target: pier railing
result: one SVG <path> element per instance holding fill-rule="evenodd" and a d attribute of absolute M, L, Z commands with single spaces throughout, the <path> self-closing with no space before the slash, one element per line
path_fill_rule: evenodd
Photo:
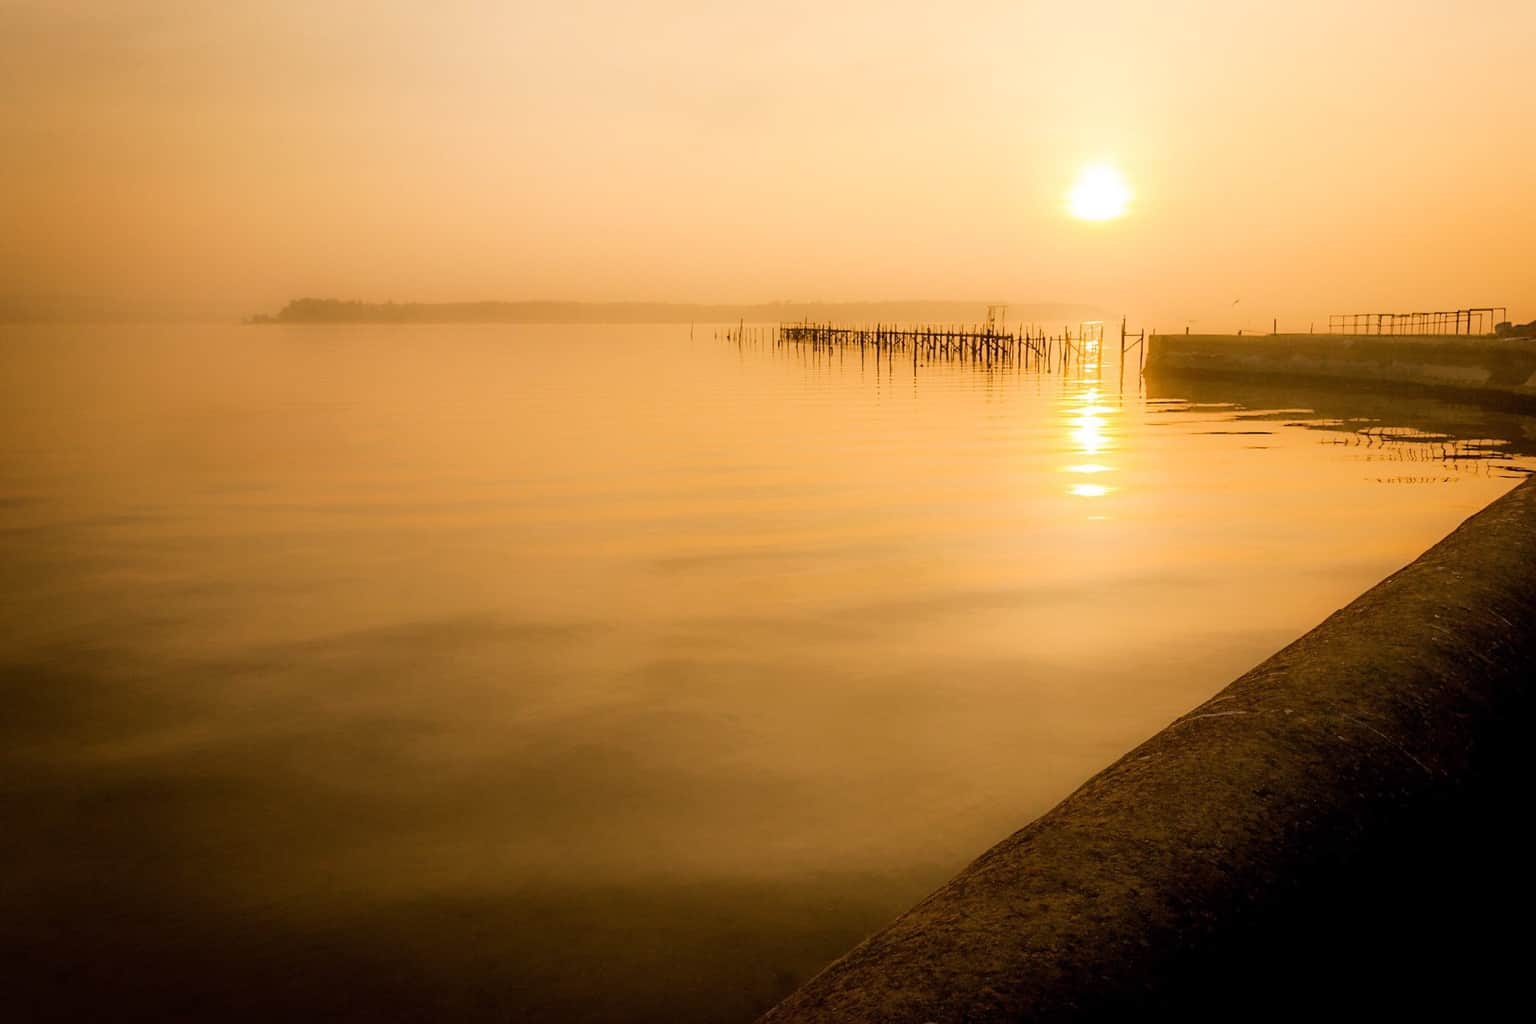
<path fill-rule="evenodd" d="M 1470 335 L 1493 334 L 1497 325 L 1507 319 L 1507 307 L 1474 307 L 1445 311 L 1394 313 L 1389 312 L 1332 314 L 1329 318 L 1329 333 L 1353 335 L 1435 335 L 1439 334 Z"/>

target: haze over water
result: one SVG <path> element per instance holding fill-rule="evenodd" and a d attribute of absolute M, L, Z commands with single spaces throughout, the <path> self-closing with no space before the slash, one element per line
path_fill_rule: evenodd
<path fill-rule="evenodd" d="M 103 1006 L 224 1017 L 411 1015 L 482 1019 L 745 1020 L 1124 752 L 1426 548 L 1533 468 L 1528 420 L 1421 402 L 1311 398 L 1207 384 L 1145 395 L 1113 365 L 1058 374 L 753 348 L 715 341 L 712 328 L 567 326 L 247 328 L 0 328 L 0 669 L 4 682 L 0 943 L 21 1015 Z"/>

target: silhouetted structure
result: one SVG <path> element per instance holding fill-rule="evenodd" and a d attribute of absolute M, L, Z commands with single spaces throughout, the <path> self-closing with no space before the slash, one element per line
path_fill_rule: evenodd
<path fill-rule="evenodd" d="M 898 354 L 912 362 L 950 360 L 994 366 L 1034 366 L 1047 371 L 1064 370 L 1075 361 L 1081 366 L 1087 353 L 1097 351 L 1102 341 L 1102 321 L 1084 321 L 1075 333 L 1067 326 L 1056 336 L 1030 326 L 1009 332 L 1003 327 L 999 313 L 1007 308 L 995 306 L 988 309 L 988 323 L 980 325 L 894 325 L 844 326 L 806 321 L 769 328 L 738 326 L 719 335 L 740 345 L 772 343 L 773 347 L 794 346 L 815 351 L 825 349 L 854 349 L 893 361 Z"/>
<path fill-rule="evenodd" d="M 1495 325 L 1507 315 L 1507 308 L 1502 307 L 1476 307 L 1447 311 L 1399 313 L 1367 313 L 1331 314 L 1329 320 L 1329 333 L 1361 335 L 1495 334 Z"/>

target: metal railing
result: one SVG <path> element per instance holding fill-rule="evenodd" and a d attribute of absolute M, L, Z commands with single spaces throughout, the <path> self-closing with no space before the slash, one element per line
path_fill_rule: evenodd
<path fill-rule="evenodd" d="M 1329 318 L 1329 333 L 1355 335 L 1466 335 L 1493 334 L 1497 324 L 1507 320 L 1507 308 L 1502 307 L 1475 307 L 1445 311 L 1398 313 L 1366 313 L 1332 314 Z"/>

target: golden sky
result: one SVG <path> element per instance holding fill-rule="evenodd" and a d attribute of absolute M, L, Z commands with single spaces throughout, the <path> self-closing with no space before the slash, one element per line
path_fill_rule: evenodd
<path fill-rule="evenodd" d="M 1012 3 L 787 2 L 367 0 L 0 0 L 0 292 L 92 294 L 253 312 L 302 294 L 405 300 L 497 298 L 713 301 L 964 298 L 1101 303 L 1158 327 L 1222 328 L 1324 318 L 1331 311 L 1507 304 L 1516 319 L 1536 318 L 1536 77 L 1536 4 L 1530 0 Z M 1133 191 L 1126 216 L 1093 224 L 1067 216 L 1067 191 L 1087 163 L 1113 165 Z"/>

